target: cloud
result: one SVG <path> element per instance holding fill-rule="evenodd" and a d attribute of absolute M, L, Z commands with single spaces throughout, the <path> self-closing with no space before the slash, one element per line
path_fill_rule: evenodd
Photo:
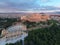
<path fill-rule="evenodd" d="M 40 7 L 41 3 L 43 2 L 47 2 L 49 0 L 0 0 L 0 8 L 2 4 L 3 8 L 4 6 L 7 7 L 17 8 L 20 9 L 18 8 L 23 9 L 32 8 L 36 8 Z"/>
<path fill-rule="evenodd" d="M 8 6 L 8 4 L 4 2 L 0 2 L 0 6 Z"/>
<path fill-rule="evenodd" d="M 7 7 L 20 8 L 34 8 L 36 6 L 37 7 L 36 3 L 35 5 L 36 0 L 28 0 L 30 1 L 26 0 L 17 0 L 19 1 L 15 0 L 1 0 L 3 1 L 0 0 L 0 7 L 3 6 L 3 7 Z"/>
<path fill-rule="evenodd" d="M 42 8 L 40 7 L 44 5 L 45 6 L 47 2 L 51 1 L 49 0 L 0 0 L 0 8 L 12 9 L 23 10 L 39 10 L 39 8 Z M 43 8 L 41 9 L 45 9 L 47 8 Z M 51 9 L 50 7 L 49 9 Z M 50 2 L 50 4 L 51 4 L 51 3 Z M 49 4 L 48 3 L 48 5 L 49 5 Z"/>
<path fill-rule="evenodd" d="M 39 0 L 42 2 L 48 2 L 50 0 Z"/>

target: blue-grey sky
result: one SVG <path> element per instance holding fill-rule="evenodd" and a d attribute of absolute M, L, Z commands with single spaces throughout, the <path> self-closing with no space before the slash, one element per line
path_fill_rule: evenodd
<path fill-rule="evenodd" d="M 29 10 L 36 8 L 40 8 L 42 6 L 47 6 L 56 7 L 60 7 L 60 0 L 0 0 L 0 8 L 6 8 L 10 9 L 8 8 L 15 9 L 21 9 L 19 10 L 24 9 L 29 9 L 27 10 L 31 9 Z"/>

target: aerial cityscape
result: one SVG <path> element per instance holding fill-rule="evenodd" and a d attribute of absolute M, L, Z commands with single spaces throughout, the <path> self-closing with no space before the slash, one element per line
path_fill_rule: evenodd
<path fill-rule="evenodd" d="M 0 0 L 0 45 L 60 45 L 60 6 L 59 3 L 60 5 L 60 0 Z"/>

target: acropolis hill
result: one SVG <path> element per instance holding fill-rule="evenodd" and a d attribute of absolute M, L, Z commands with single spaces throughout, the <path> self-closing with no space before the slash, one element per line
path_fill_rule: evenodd
<path fill-rule="evenodd" d="M 24 21 L 36 22 L 45 21 L 50 20 L 50 16 L 46 14 L 44 14 L 35 13 L 25 16 L 21 16 L 21 20 Z"/>

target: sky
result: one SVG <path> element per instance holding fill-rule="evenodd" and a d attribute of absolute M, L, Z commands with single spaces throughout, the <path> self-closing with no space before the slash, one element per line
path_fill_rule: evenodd
<path fill-rule="evenodd" d="M 60 8 L 60 0 L 0 0 L 0 9 L 5 9 L 5 10 L 9 9 L 16 10 L 30 10 L 39 8 L 44 6 L 48 6 Z"/>

